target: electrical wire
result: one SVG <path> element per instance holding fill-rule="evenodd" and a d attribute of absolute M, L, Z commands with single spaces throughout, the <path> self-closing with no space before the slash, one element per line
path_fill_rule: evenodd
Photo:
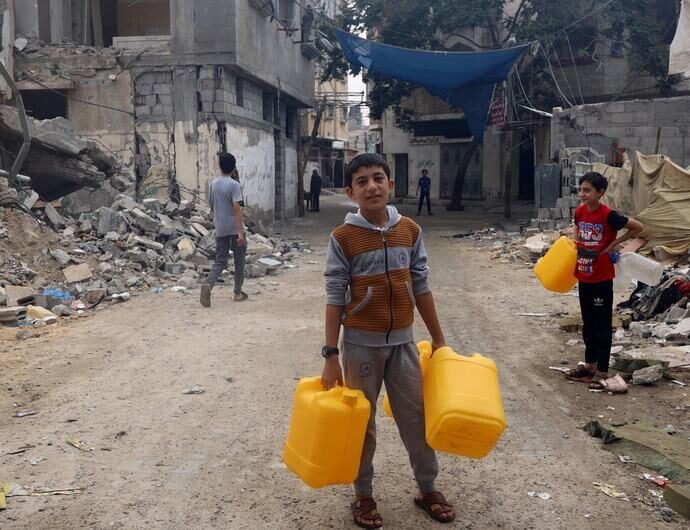
<path fill-rule="evenodd" d="M 56 90 L 46 85 L 34 76 L 28 72 L 24 72 L 32 81 L 36 83 L 42 87 L 46 90 L 61 96 L 66 99 L 80 102 L 85 104 L 110 110 L 119 112 L 135 117 L 135 113 L 119 108 L 92 102 L 66 94 L 58 90 Z"/>
<path fill-rule="evenodd" d="M 582 88 L 578 71 L 574 56 L 574 55 L 570 40 L 567 32 L 564 32 L 565 36 L 567 40 L 568 46 L 570 53 L 576 79 L 581 102 L 584 106 L 584 100 Z"/>
<path fill-rule="evenodd" d="M 551 40 L 547 41 L 550 45 L 553 51 L 560 69 L 562 75 L 568 88 L 570 95 L 575 103 L 577 103 L 577 97 L 571 86 L 570 82 L 561 62 L 559 57 L 559 53 L 555 46 L 554 42 Z"/>
<path fill-rule="evenodd" d="M 553 79 L 558 92 L 565 103 L 567 103 L 570 107 L 574 106 L 567 98 L 561 89 L 554 72 L 552 67 L 551 62 L 543 46 L 539 42 L 539 48 L 542 52 L 544 56 L 550 72 Z"/>

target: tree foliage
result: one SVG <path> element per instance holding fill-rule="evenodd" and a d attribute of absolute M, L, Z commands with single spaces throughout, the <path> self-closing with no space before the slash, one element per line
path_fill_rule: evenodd
<path fill-rule="evenodd" d="M 670 30 L 660 18 L 658 10 L 665 3 L 677 14 L 678 0 L 614 0 L 607 3 L 602 0 L 580 0 L 573 2 L 556 2 L 552 0 L 427 0 L 347 0 L 336 22 L 338 26 L 357 34 L 367 34 L 379 42 L 407 48 L 462 51 L 502 48 L 510 44 L 538 41 L 533 54 L 522 62 L 521 68 L 529 68 L 530 88 L 533 100 L 547 106 L 560 103 L 562 97 L 554 87 L 552 69 L 571 65 L 577 62 L 598 61 L 597 52 L 603 45 L 629 57 L 634 71 L 654 76 L 660 88 L 667 87 L 668 47 L 662 36 Z M 400 125 L 404 127 L 411 117 L 410 110 L 402 107 L 401 102 L 416 88 L 408 83 L 370 76 L 369 102 L 372 118 L 380 118 L 384 111 L 391 108 L 395 111 Z M 338 48 L 322 57 L 323 79 L 344 78 L 350 69 Z M 474 35 L 484 35 L 480 43 Z M 569 94 L 576 95 L 575 89 L 571 87 Z M 586 15 L 596 10 L 594 17 Z M 330 31 L 328 26 L 323 26 L 326 33 Z"/>

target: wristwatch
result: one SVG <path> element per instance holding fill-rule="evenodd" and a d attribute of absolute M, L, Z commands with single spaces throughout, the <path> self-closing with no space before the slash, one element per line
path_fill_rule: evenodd
<path fill-rule="evenodd" d="M 339 350 L 337 347 L 327 346 L 323 346 L 322 350 L 321 351 L 321 355 L 326 359 L 332 355 L 339 355 Z"/>

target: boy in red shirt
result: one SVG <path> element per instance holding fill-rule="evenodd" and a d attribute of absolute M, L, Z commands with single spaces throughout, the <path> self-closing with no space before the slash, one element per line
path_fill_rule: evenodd
<path fill-rule="evenodd" d="M 601 383 L 608 378 L 608 371 L 612 337 L 613 279 L 615 275 L 613 263 L 610 256 L 622 242 L 638 236 L 643 229 L 643 225 L 635 219 L 624 216 L 600 202 L 608 186 L 608 181 L 602 174 L 591 172 L 582 176 L 579 180 L 579 197 L 582 203 L 575 211 L 575 237 L 578 253 L 575 275 L 579 282 L 578 289 L 583 325 L 583 338 L 586 347 L 584 364 L 565 373 L 568 379 L 589 383 L 590 389 L 602 389 L 606 386 Z M 617 237 L 618 231 L 624 228 L 628 229 L 622 236 Z"/>

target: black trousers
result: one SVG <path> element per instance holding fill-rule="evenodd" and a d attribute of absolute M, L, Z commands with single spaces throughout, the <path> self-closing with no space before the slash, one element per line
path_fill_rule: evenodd
<path fill-rule="evenodd" d="M 583 324 L 583 339 L 586 347 L 585 356 L 585 363 L 597 363 L 597 370 L 601 372 L 608 372 L 612 340 L 613 280 L 604 282 L 590 283 L 579 282 L 578 290 Z"/>
<path fill-rule="evenodd" d="M 314 211 L 320 211 L 320 192 L 312 192 L 311 197 L 311 210 Z"/>
<path fill-rule="evenodd" d="M 428 213 L 432 212 L 431 211 L 430 192 L 420 192 L 420 196 L 418 208 L 418 213 L 421 213 L 423 205 L 424 200 L 426 199 Z"/>

